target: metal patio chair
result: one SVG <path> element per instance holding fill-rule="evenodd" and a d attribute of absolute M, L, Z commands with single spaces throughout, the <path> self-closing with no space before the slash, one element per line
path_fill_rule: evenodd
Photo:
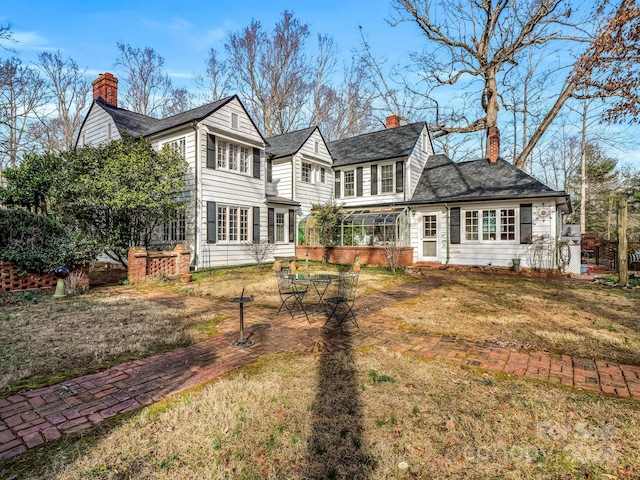
<path fill-rule="evenodd" d="M 327 318 L 325 325 L 335 316 L 338 326 L 342 327 L 343 322 L 347 319 L 351 319 L 355 325 L 359 328 L 354 309 L 354 305 L 356 298 L 357 285 L 359 276 L 359 272 L 354 271 L 341 272 L 338 280 L 337 295 L 324 299 L 327 313 Z"/>
<path fill-rule="evenodd" d="M 302 300 L 306 294 L 308 289 L 308 285 L 302 284 L 295 281 L 294 274 L 289 273 L 288 269 L 284 270 L 284 269 L 276 272 L 279 294 L 282 302 L 277 314 L 278 316 L 284 307 L 289 313 L 293 319 L 297 311 L 302 311 L 309 322 L 309 318 Z"/>

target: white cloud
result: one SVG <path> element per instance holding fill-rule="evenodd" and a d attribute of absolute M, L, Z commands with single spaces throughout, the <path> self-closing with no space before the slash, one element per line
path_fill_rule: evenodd
<path fill-rule="evenodd" d="M 35 32 L 23 31 L 13 31 L 13 38 L 18 42 L 13 45 L 18 50 L 36 50 L 40 51 L 49 50 L 58 50 L 54 47 L 49 45 L 49 41 L 44 37 Z"/>

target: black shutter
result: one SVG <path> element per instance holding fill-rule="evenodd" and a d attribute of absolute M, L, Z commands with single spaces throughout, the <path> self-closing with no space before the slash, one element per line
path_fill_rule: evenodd
<path fill-rule="evenodd" d="M 461 232 L 461 214 L 460 207 L 454 207 L 450 209 L 450 244 L 460 244 Z"/>
<path fill-rule="evenodd" d="M 336 198 L 340 198 L 341 196 L 341 174 L 340 170 L 335 170 L 334 175 L 334 197 Z"/>
<path fill-rule="evenodd" d="M 216 243 L 217 239 L 217 221 L 216 223 L 217 209 L 216 202 L 207 202 L 207 243 Z"/>
<path fill-rule="evenodd" d="M 272 182 L 272 174 L 273 162 L 270 158 L 266 160 L 266 181 L 268 182 Z"/>
<path fill-rule="evenodd" d="M 207 168 L 216 169 L 216 153 L 215 136 L 211 134 L 207 134 L 207 157 L 206 164 Z"/>
<path fill-rule="evenodd" d="M 363 167 L 358 167 L 356 170 L 356 196 L 363 196 Z"/>
<path fill-rule="evenodd" d="M 295 241 L 295 233 L 296 215 L 295 210 L 291 209 L 289 211 L 289 243 L 294 243 Z"/>
<path fill-rule="evenodd" d="M 253 148 L 253 177 L 258 179 L 261 178 L 260 165 L 260 149 L 256 148 Z"/>
<path fill-rule="evenodd" d="M 532 243 L 532 204 L 520 204 L 520 244 L 528 244 Z"/>
<path fill-rule="evenodd" d="M 396 162 L 396 193 L 400 193 L 403 192 L 404 180 L 404 163 L 403 161 L 400 161 Z"/>
<path fill-rule="evenodd" d="M 260 229 L 261 225 L 260 218 L 260 207 L 253 207 L 253 244 L 259 244 L 261 239 L 260 236 Z"/>
<path fill-rule="evenodd" d="M 274 243 L 275 241 L 275 213 L 274 208 L 268 208 L 268 242 L 270 243 Z"/>
<path fill-rule="evenodd" d="M 377 188 L 378 178 L 377 171 L 378 173 L 377 166 L 377 165 L 371 165 L 371 195 L 377 195 Z"/>

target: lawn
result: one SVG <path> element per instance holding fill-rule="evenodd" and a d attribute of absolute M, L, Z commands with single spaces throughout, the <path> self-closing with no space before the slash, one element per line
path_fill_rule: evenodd
<path fill-rule="evenodd" d="M 208 337 L 219 318 L 215 313 L 187 305 L 168 307 L 133 296 L 133 287 L 121 287 L 55 301 L 50 295 L 39 296 L 39 303 L 33 303 L 33 295 L 21 296 L 26 301 L 6 303 L 0 311 L 0 397 L 6 397 L 9 392 L 51 384 L 86 373 L 103 369 L 130 359 L 143 357 L 199 341 Z"/>
<path fill-rule="evenodd" d="M 455 366 L 438 361 L 423 361 L 376 349 L 303 356 L 276 355 L 208 385 L 146 409 L 109 430 L 69 446 L 49 449 L 44 456 L 25 458 L 13 467 L 27 479 L 58 478 L 62 479 L 187 478 L 234 479 L 363 478 L 388 479 L 439 478 L 495 478 L 578 479 L 637 478 L 640 473 L 640 407 L 638 403 Z"/>
<path fill-rule="evenodd" d="M 401 322 L 401 328 L 482 340 L 493 339 L 497 344 L 606 360 L 640 366 L 640 289 L 625 290 L 592 284 L 476 273 L 430 271 L 425 274 L 441 285 L 420 296 L 385 308 L 382 313 Z"/>
<path fill-rule="evenodd" d="M 79 439 L 72 437 L 29 453 L 8 463 L 6 478 L 0 466 L 0 478 L 124 479 L 135 478 L 293 479 L 298 478 L 548 478 L 579 479 L 640 478 L 640 403 L 535 381 L 392 353 L 379 347 L 323 354 L 320 340 L 317 353 L 308 355 L 281 355 L 264 358 L 218 380 L 103 425 L 99 430 Z M 80 370 L 103 368 L 122 359 L 140 357 L 215 335 L 215 325 L 221 320 L 200 297 L 225 300 L 245 289 L 260 305 L 279 306 L 273 270 L 248 267 L 196 273 L 190 285 L 173 281 L 97 289 L 88 294 L 57 302 L 46 296 L 39 304 L 4 305 L 0 313 L 0 371 L 6 388 L 47 382 Z M 460 272 L 431 271 L 421 295 L 379 307 L 397 328 L 492 341 L 499 345 L 556 352 L 640 365 L 640 291 L 565 281 Z M 359 296 L 422 278 L 392 275 L 379 269 L 362 269 Z M 145 300 L 143 296 L 161 291 L 181 293 L 178 304 Z M 314 264 L 312 272 L 333 268 Z"/>

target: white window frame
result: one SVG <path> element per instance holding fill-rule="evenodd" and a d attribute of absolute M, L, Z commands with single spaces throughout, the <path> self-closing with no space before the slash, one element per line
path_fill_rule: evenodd
<path fill-rule="evenodd" d="M 463 225 L 464 230 L 463 241 L 469 243 L 492 243 L 513 244 L 519 242 L 519 208 L 515 207 L 486 207 L 482 208 L 462 210 L 461 215 L 464 222 Z M 490 226 L 491 212 L 495 212 L 495 231 L 491 231 Z M 485 232 L 484 219 L 485 215 L 489 221 Z M 503 233 L 513 237 L 509 239 L 502 239 Z M 476 216 L 468 215 L 475 212 Z M 508 228 L 504 233 L 503 228 Z M 508 214 L 512 210 L 512 215 Z M 508 215 L 503 215 L 505 211 Z M 494 234 L 496 238 L 491 238 Z M 510 224 L 508 220 L 512 220 Z"/>
<path fill-rule="evenodd" d="M 216 227 L 217 243 L 230 244 L 237 244 L 248 241 L 250 237 L 250 219 L 249 217 L 250 207 L 234 205 L 217 205 L 217 220 Z"/>
<path fill-rule="evenodd" d="M 395 163 L 388 163 L 384 164 L 379 164 L 379 178 L 378 183 L 379 191 L 381 195 L 387 194 L 391 194 L 395 193 Z M 383 171 L 385 167 L 389 167 L 391 172 L 391 178 L 385 180 L 390 180 L 390 190 L 384 192 L 384 184 Z"/>
<path fill-rule="evenodd" d="M 314 153 L 317 154 L 319 153 L 319 141 L 315 141 L 314 146 Z"/>
<path fill-rule="evenodd" d="M 167 145 L 181 156 L 181 158 L 186 159 L 186 138 L 182 137 L 168 142 L 164 145 Z"/>
<path fill-rule="evenodd" d="M 313 167 L 312 163 L 303 161 L 301 163 L 301 182 L 306 183 L 312 183 L 312 177 Z M 306 165 L 307 169 L 304 169 Z"/>
<path fill-rule="evenodd" d="M 249 148 L 247 147 L 240 146 L 240 173 L 246 174 L 250 174 L 250 164 L 251 166 L 250 158 L 251 154 Z"/>
<path fill-rule="evenodd" d="M 325 167 L 320 167 L 319 172 L 319 180 L 322 184 L 326 183 L 326 171 Z"/>
<path fill-rule="evenodd" d="M 222 140 L 216 140 L 217 144 L 216 147 L 216 165 L 217 169 L 228 169 L 228 148 L 229 142 Z"/>
<path fill-rule="evenodd" d="M 286 213 L 276 210 L 275 214 L 274 227 L 275 243 L 286 243 Z M 281 219 L 281 225 L 279 222 Z"/>
<path fill-rule="evenodd" d="M 231 113 L 231 128 L 235 130 L 238 130 L 239 128 L 239 115 L 236 113 Z"/>
<path fill-rule="evenodd" d="M 111 140 L 112 136 L 112 125 L 109 123 L 108 122 L 106 130 L 107 140 Z"/>
<path fill-rule="evenodd" d="M 176 219 L 164 223 L 163 228 L 163 243 L 184 243 L 186 240 L 186 214 L 183 210 L 177 213 Z"/>
<path fill-rule="evenodd" d="M 355 184 L 356 180 L 355 175 L 355 170 L 344 170 L 342 180 L 343 178 L 342 187 L 343 193 L 343 197 L 355 197 Z M 348 194 L 347 185 L 347 175 L 350 174 L 351 180 L 349 183 L 351 185 L 350 192 Z"/>
<path fill-rule="evenodd" d="M 228 148 L 228 167 L 229 171 L 239 172 L 239 158 L 240 146 L 236 144 L 229 143 Z"/>

